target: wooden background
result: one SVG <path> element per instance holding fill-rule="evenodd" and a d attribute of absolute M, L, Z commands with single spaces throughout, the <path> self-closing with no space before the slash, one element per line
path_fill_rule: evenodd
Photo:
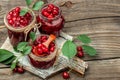
<path fill-rule="evenodd" d="M 69 80 L 120 80 L 120 0 L 69 0 L 70 1 L 72 2 L 72 5 L 65 5 L 61 6 L 61 8 L 63 11 L 63 15 L 65 16 L 66 22 L 63 31 L 75 37 L 80 34 L 86 34 L 92 38 L 92 42 L 91 45 L 95 47 L 97 50 L 97 55 L 94 57 L 90 57 L 87 55 L 84 56 L 86 57 L 82 58 L 89 63 L 89 68 L 86 72 L 84 78 L 80 77 L 80 75 L 74 72 L 70 73 L 71 77 L 71 79 Z M 28 72 L 27 72 L 24 74 L 4 75 L 1 72 L 1 70 L 6 70 L 5 65 L 0 64 L 0 80 L 43 80 L 38 77 Z M 0 25 L 4 25 L 3 21 L 3 17 L 8 10 L 13 7 L 21 5 L 20 6 L 26 5 L 24 0 L 0 0 Z M 7 36 L 7 31 L 4 27 L 4 29 L 0 29 L 0 46 L 2 45 L 5 40 Z M 61 77 L 61 73 L 59 73 L 50 78 L 47 80 L 65 80 Z M 54 0 L 56 4 L 60 5 L 64 4 L 67 0 Z M 75 40 L 77 45 L 81 44 L 76 40 Z M 71 7 L 66 7 L 69 6 Z"/>

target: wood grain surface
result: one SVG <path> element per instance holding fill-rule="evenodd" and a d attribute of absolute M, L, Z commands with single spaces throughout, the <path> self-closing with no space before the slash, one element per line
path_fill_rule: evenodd
<path fill-rule="evenodd" d="M 62 5 L 68 0 L 52 0 L 55 3 L 60 6 L 63 12 L 63 14 L 65 17 L 66 22 L 63 31 L 73 36 L 74 36 L 75 39 L 77 35 L 82 34 L 86 34 L 92 38 L 92 42 L 90 45 L 94 46 L 97 50 L 97 54 L 95 57 L 91 57 L 87 55 L 84 56 L 86 57 L 82 58 L 89 63 L 89 68 L 86 72 L 86 74 L 83 78 L 78 74 L 75 72 L 71 72 L 71 79 L 69 80 L 120 80 L 120 0 L 69 0 L 70 1 L 72 2 L 71 7 L 66 7 L 67 3 L 66 5 Z M 3 25 L 3 18 L 5 14 L 9 9 L 14 7 L 17 6 L 24 6 L 25 4 L 24 0 L 1 0 L 0 3 L 0 25 Z M 28 72 L 25 72 L 27 73 L 20 75 L 22 74 L 6 75 L 0 74 L 0 80 L 43 80 L 38 77 Z M 5 40 L 7 36 L 7 32 L 6 28 L 2 28 L 4 29 L 0 29 L 0 46 L 2 45 Z M 61 77 L 61 73 L 59 73 L 49 78 L 48 80 L 65 80 Z M 1 64 L 0 65 L 0 69 L 6 69 L 6 66 Z M 80 42 L 77 40 L 75 40 L 76 44 L 80 46 Z M 50 1 L 52 1 L 51 0 L 47 0 Z"/>

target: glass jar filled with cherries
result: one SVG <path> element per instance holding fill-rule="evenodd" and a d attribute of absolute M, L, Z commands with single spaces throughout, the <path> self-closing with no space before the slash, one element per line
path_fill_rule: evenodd
<path fill-rule="evenodd" d="M 57 47 L 54 40 L 55 40 L 55 39 L 54 35 L 50 35 L 49 37 L 45 35 L 41 35 L 43 36 L 39 36 L 34 42 L 34 45 L 32 47 L 32 51 L 29 55 L 29 57 L 31 64 L 35 67 L 42 69 L 46 69 L 52 66 L 56 60 L 58 54 L 57 53 Z M 48 43 L 47 44 L 47 45 L 44 44 Z"/>
<path fill-rule="evenodd" d="M 46 5 L 42 7 L 39 13 L 39 17 L 38 15 L 37 20 L 38 24 L 40 21 L 41 25 L 41 28 L 40 26 L 39 31 L 42 33 L 49 34 L 53 34 L 57 36 L 61 35 L 60 34 L 60 30 L 63 28 L 64 24 L 64 19 L 62 15 L 61 14 L 61 9 L 57 6 L 53 4 L 46 4 Z"/>
<path fill-rule="evenodd" d="M 20 42 L 28 40 L 29 37 L 28 36 L 31 30 L 33 30 L 33 29 L 35 26 L 35 22 L 36 20 L 35 15 L 33 11 L 27 8 L 28 10 L 28 12 L 23 16 L 20 15 L 21 8 L 22 9 L 27 9 L 24 7 L 17 7 L 15 8 L 14 8 L 7 13 L 4 18 L 4 22 L 8 30 L 8 34 L 10 41 L 13 46 L 15 46 Z"/>

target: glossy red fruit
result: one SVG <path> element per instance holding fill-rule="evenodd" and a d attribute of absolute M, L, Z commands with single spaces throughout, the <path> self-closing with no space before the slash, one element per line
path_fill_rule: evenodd
<path fill-rule="evenodd" d="M 53 15 L 58 15 L 59 11 L 58 13 L 58 10 L 53 10 Z"/>
<path fill-rule="evenodd" d="M 13 23 L 15 22 L 11 19 L 7 21 L 9 22 L 8 23 L 11 25 L 15 24 Z"/>
<path fill-rule="evenodd" d="M 84 56 L 84 55 L 83 51 L 78 51 L 77 54 L 78 57 L 80 58 Z"/>
<path fill-rule="evenodd" d="M 77 46 L 77 51 L 82 51 L 82 47 L 81 46 Z"/>
<path fill-rule="evenodd" d="M 48 52 L 48 48 L 46 46 L 42 46 L 42 51 L 44 52 Z"/>
<path fill-rule="evenodd" d="M 41 48 L 38 48 L 37 51 L 37 52 L 40 56 L 43 52 Z"/>
<path fill-rule="evenodd" d="M 52 11 L 53 10 L 49 7 L 47 7 L 47 12 L 51 13 Z"/>
<path fill-rule="evenodd" d="M 41 48 L 43 47 L 43 44 L 37 44 L 39 45 L 36 47 Z"/>
<path fill-rule="evenodd" d="M 15 17 L 17 17 L 19 15 L 18 12 L 14 12 L 13 15 Z"/>
<path fill-rule="evenodd" d="M 17 68 L 14 68 L 13 71 L 14 73 L 18 72 Z"/>
<path fill-rule="evenodd" d="M 18 67 L 17 70 L 17 72 L 21 74 L 25 72 L 25 71 L 22 67 Z"/>
<path fill-rule="evenodd" d="M 48 7 L 50 7 L 52 10 L 54 7 L 54 5 L 53 4 L 49 4 Z"/>
<path fill-rule="evenodd" d="M 12 20 L 15 21 L 18 19 L 15 17 L 13 17 Z"/>
<path fill-rule="evenodd" d="M 54 47 L 55 45 L 54 41 L 53 43 L 52 41 L 50 44 L 50 47 Z"/>
<path fill-rule="evenodd" d="M 10 10 L 9 15 L 12 15 L 13 13 L 13 11 L 11 11 Z"/>
<path fill-rule="evenodd" d="M 7 16 L 8 21 L 10 19 L 12 19 L 12 17 L 9 13 Z"/>
<path fill-rule="evenodd" d="M 50 16 L 49 15 L 49 13 L 45 11 L 43 11 L 42 14 L 46 17 Z"/>
<path fill-rule="evenodd" d="M 64 72 L 63 71 L 62 76 L 64 79 L 69 79 L 70 77 L 69 73 L 68 72 Z"/>
<path fill-rule="evenodd" d="M 20 7 L 16 7 L 15 10 L 16 12 L 20 12 Z"/>
<path fill-rule="evenodd" d="M 54 17 L 51 13 L 48 17 L 49 18 L 53 18 Z"/>
<path fill-rule="evenodd" d="M 54 52 L 55 48 L 56 47 L 51 47 L 50 50 L 52 52 Z"/>

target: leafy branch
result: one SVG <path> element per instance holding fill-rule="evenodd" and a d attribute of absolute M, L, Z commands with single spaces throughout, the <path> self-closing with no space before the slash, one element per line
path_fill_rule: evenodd
<path fill-rule="evenodd" d="M 91 56 L 95 56 L 97 52 L 96 53 L 96 49 L 95 49 L 91 46 L 89 46 L 89 43 L 91 43 L 91 40 L 87 35 L 83 34 L 81 35 L 80 35 L 76 38 L 83 43 L 81 44 L 83 45 L 81 45 L 83 49 L 83 51 L 87 54 Z M 64 56 L 68 57 L 69 59 L 72 58 L 77 54 L 76 45 L 73 41 L 67 40 L 64 44 L 62 48 L 62 52 Z"/>

